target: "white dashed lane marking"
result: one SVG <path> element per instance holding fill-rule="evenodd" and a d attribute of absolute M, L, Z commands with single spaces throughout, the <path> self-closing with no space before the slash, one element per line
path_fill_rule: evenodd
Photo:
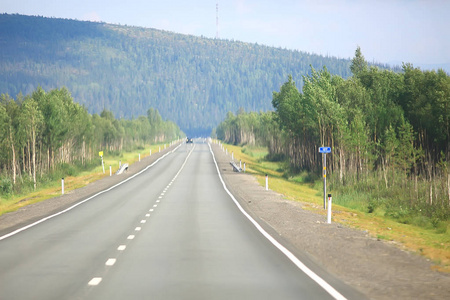
<path fill-rule="evenodd" d="M 90 280 L 92 281 L 89 281 L 88 285 L 93 286 L 97 286 L 102 280 L 102 278 L 100 277 L 95 277 Z"/>
<path fill-rule="evenodd" d="M 106 261 L 105 265 L 109 266 L 113 266 L 115 264 L 116 260 L 117 259 L 111 258 Z"/>
<path fill-rule="evenodd" d="M 159 203 L 171 185 L 177 177 L 177 176 L 181 171 L 186 163 L 188 158 L 189 158 L 190 154 L 189 154 L 178 173 L 162 192 L 159 197 L 156 201 L 156 203 Z M 90 280 L 88 284 L 88 285 L 93 286 L 97 286 L 102 281 L 102 277 L 95 277 Z M 112 266 L 116 263 L 117 259 L 113 258 L 109 258 L 104 265 L 108 266 Z M 119 251 L 123 251 L 125 250 L 127 246 L 125 245 L 119 245 L 117 249 Z M 135 235 L 129 235 L 126 240 L 133 240 L 135 237 Z M 152 209 L 149 209 L 149 212 L 153 212 L 154 210 L 158 205 L 154 204 Z M 141 231 L 142 227 L 135 227 L 135 231 Z M 143 219 L 139 222 L 142 224 L 145 224 L 147 220 Z M 145 217 L 150 217 L 150 213 L 146 213 Z"/>

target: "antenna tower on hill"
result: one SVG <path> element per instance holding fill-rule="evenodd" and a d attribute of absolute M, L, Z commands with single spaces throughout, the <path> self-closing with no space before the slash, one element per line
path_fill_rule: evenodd
<path fill-rule="evenodd" d="M 216 39 L 219 39 L 219 14 L 218 12 L 219 8 L 219 4 L 217 0 L 216 7 Z"/>

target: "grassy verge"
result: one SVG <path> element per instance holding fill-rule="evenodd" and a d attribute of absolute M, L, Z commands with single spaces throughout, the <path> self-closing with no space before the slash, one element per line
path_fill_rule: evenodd
<path fill-rule="evenodd" d="M 158 152 L 160 146 L 162 150 L 165 144 L 157 144 L 155 145 L 147 146 L 143 149 L 136 150 L 131 152 L 125 152 L 118 154 L 109 154 L 105 153 L 104 159 L 105 173 L 103 173 L 100 157 L 97 166 L 84 171 L 69 171 L 70 174 L 75 173 L 70 177 L 63 173 L 64 180 L 64 189 L 66 193 L 86 185 L 109 175 L 109 166 L 111 166 L 113 175 L 119 169 L 119 160 L 122 164 L 124 163 L 133 164 L 139 160 L 139 154 L 141 154 L 141 159 L 150 155 L 150 149 L 153 154 Z M 40 183 L 36 191 L 28 192 L 24 192 L 20 194 L 2 198 L 0 200 L 0 215 L 9 212 L 15 211 L 24 206 L 46 200 L 61 195 L 61 178 L 59 177 L 56 179 Z M 69 166 L 71 170 L 73 169 Z"/>
<path fill-rule="evenodd" d="M 415 252 L 426 257 L 435 263 L 434 269 L 445 272 L 450 272 L 450 234 L 448 230 L 440 233 L 434 229 L 424 228 L 409 224 L 403 224 L 384 216 L 382 212 L 370 213 L 359 210 L 356 202 L 358 198 L 356 194 L 352 199 L 347 199 L 339 205 L 333 203 L 333 211 L 332 220 L 350 227 L 366 231 L 375 238 L 386 240 L 403 249 Z M 281 162 L 269 162 L 264 159 L 267 154 L 266 148 L 244 147 L 225 145 L 229 152 L 233 152 L 236 161 L 246 162 L 246 171 L 253 174 L 261 185 L 265 186 L 265 174 L 269 174 L 269 188 L 284 195 L 288 199 L 302 202 L 305 208 L 319 214 L 323 215 L 325 220 L 325 212 L 323 205 L 322 185 L 316 183 L 318 181 L 312 183 L 302 175 L 291 178 L 285 178 L 284 173 L 285 165 Z M 450 221 L 446 221 L 446 226 L 450 226 Z"/>

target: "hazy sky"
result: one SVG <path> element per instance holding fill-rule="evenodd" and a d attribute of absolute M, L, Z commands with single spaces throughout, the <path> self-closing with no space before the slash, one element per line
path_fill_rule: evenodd
<path fill-rule="evenodd" d="M 416 66 L 423 64 L 439 64 L 450 63 L 450 1 L 443 0 L 273 0 L 220 0 L 219 5 L 219 38 L 230 39 L 310 52 L 344 58 L 352 58 L 358 44 L 361 48 L 366 60 L 387 63 L 411 62 Z M 199 36 L 216 37 L 216 0 L 38 0 L 0 0 L 0 12 L 95 21 L 160 29 Z"/>

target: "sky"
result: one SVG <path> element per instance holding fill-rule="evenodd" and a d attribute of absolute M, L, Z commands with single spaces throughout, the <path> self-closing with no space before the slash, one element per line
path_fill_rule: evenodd
<path fill-rule="evenodd" d="M 157 0 L 0 0 L 0 13 L 14 13 L 101 22 L 166 30 L 179 33 L 215 38 L 217 33 L 216 22 L 216 6 L 218 2 L 219 38 L 247 42 L 344 58 L 352 58 L 358 45 L 367 61 L 392 64 L 400 64 L 406 62 L 425 69 L 433 65 L 445 68 L 450 73 L 450 1 L 446 0 L 273 0 Z"/>

